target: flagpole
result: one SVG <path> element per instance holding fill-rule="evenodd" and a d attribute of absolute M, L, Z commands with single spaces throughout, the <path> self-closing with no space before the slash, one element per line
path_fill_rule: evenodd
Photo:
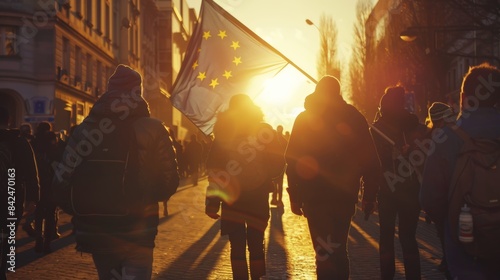
<path fill-rule="evenodd" d="M 282 58 L 289 64 L 295 68 L 305 76 L 316 84 L 317 80 L 311 76 L 305 71 L 283 54 L 271 45 L 264 40 L 250 29 L 238 20 L 225 10 L 213 0 L 203 0 L 201 1 L 206 2 L 209 4 L 215 9 L 222 15 L 236 26 L 246 32 L 260 43 L 262 44 L 278 55 Z"/>

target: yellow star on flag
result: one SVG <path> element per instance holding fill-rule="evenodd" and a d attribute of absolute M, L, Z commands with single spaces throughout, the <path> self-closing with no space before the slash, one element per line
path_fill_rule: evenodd
<path fill-rule="evenodd" d="M 207 31 L 203 32 L 203 38 L 206 40 L 211 37 L 210 31 Z"/>
<path fill-rule="evenodd" d="M 199 66 L 198 61 L 195 61 L 192 66 L 193 70 L 195 69 Z"/>
<path fill-rule="evenodd" d="M 218 36 L 222 39 L 225 39 L 223 38 L 227 37 L 226 31 L 224 30 L 225 31 L 220 30 L 217 36 Z"/>
<path fill-rule="evenodd" d="M 241 62 L 242 64 L 241 57 L 234 57 L 234 60 L 232 61 L 237 67 Z"/>
<path fill-rule="evenodd" d="M 240 47 L 239 45 L 239 41 L 232 41 L 232 43 L 230 47 L 231 47 L 235 50 Z"/>
<path fill-rule="evenodd" d="M 232 71 L 225 71 L 227 70 L 223 71 L 226 72 L 222 75 L 227 79 L 230 79 L 228 78 L 232 77 Z"/>
<path fill-rule="evenodd" d="M 202 81 L 206 78 L 206 73 L 204 72 L 199 72 L 198 76 L 196 77 Z"/>
<path fill-rule="evenodd" d="M 219 85 L 218 80 L 218 78 L 214 79 L 212 79 L 210 84 L 208 85 L 211 86 L 214 90 L 216 86 Z"/>

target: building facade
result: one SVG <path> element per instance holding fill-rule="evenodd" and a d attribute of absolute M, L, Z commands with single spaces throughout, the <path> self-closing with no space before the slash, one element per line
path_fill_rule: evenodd
<path fill-rule="evenodd" d="M 384 87 L 398 83 L 402 84 L 408 91 L 413 93 L 414 110 L 423 120 L 427 115 L 427 109 L 432 102 L 437 101 L 446 102 L 458 108 L 461 83 L 470 66 L 486 62 L 499 66 L 500 44 L 500 16 L 493 1 L 481 0 L 452 3 L 448 1 L 410 0 L 379 0 L 375 4 L 366 23 L 367 61 L 366 76 L 368 89 L 381 96 Z"/>
<path fill-rule="evenodd" d="M 174 76 L 165 77 L 164 72 L 175 73 L 164 68 L 178 69 L 180 65 L 173 67 L 174 58 L 163 58 L 165 48 L 171 48 L 172 38 L 164 38 L 166 30 L 172 30 L 172 24 L 160 25 L 160 1 L 148 0 L 38 0 L 0 0 L 0 105 L 8 108 L 11 115 L 11 126 L 16 127 L 25 122 L 35 125 L 42 121 L 52 122 L 54 130 L 67 130 L 73 125 L 80 123 L 88 114 L 98 97 L 106 91 L 107 81 L 118 64 L 127 64 L 142 74 L 144 95 L 151 105 L 152 116 L 162 120 L 171 127 L 174 113 L 168 100 L 168 90 Z M 193 17 L 188 20 L 182 18 L 177 21 L 187 24 L 196 21 L 193 11 Z M 171 11 L 175 11 L 174 5 L 177 1 L 164 1 Z M 191 29 L 184 29 L 186 39 Z M 161 65 L 165 60 L 172 65 Z M 182 122 L 175 124 L 182 128 Z"/>

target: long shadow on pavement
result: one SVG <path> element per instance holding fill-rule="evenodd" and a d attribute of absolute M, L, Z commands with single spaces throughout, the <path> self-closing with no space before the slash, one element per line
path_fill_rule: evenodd
<path fill-rule="evenodd" d="M 285 235 L 283 227 L 282 216 L 284 212 L 284 207 L 278 207 L 276 208 L 271 208 L 271 216 L 269 234 L 269 240 L 267 246 L 266 264 L 267 266 L 267 279 L 289 279 L 287 272 L 288 255 L 285 249 Z"/>
<path fill-rule="evenodd" d="M 16 255 L 16 268 L 18 269 L 36 260 L 45 256 L 45 254 L 35 252 L 33 248 L 24 251 Z M 71 245 L 75 243 L 75 239 L 73 235 L 69 235 L 53 241 L 52 240 L 51 245 L 52 253 L 63 248 Z"/>
<path fill-rule="evenodd" d="M 195 279 L 190 276 L 196 275 L 196 279 L 206 279 L 210 272 L 214 267 L 219 258 L 220 253 L 226 244 L 228 239 L 219 238 L 215 244 L 206 254 L 195 268 L 193 265 L 197 258 L 211 243 L 215 239 L 219 233 L 220 225 L 220 220 L 212 225 L 210 229 L 197 241 L 188 248 L 174 261 L 166 269 L 159 273 L 157 279 Z"/>

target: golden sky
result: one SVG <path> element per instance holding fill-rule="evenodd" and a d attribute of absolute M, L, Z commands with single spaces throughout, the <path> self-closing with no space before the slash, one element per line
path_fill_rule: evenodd
<path fill-rule="evenodd" d="M 355 15 L 354 9 L 356 0 L 214 0 L 222 7 L 277 49 L 310 75 L 316 78 L 316 59 L 319 48 L 319 32 L 314 26 L 310 26 L 305 23 L 305 19 L 309 19 L 318 25 L 322 12 L 333 17 L 337 25 L 339 34 L 338 47 L 341 61 L 348 61 L 352 40 L 352 28 Z M 188 5 L 198 11 L 202 0 L 188 0 Z"/>

